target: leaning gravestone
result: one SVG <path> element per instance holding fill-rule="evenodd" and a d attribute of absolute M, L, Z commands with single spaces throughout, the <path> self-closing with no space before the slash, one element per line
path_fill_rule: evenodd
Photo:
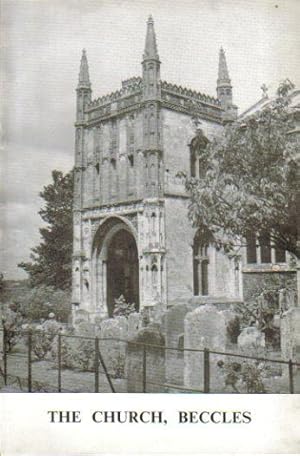
<path fill-rule="evenodd" d="M 216 309 L 214 305 L 208 304 L 196 309 L 186 315 L 184 324 L 185 328 L 184 335 L 186 349 L 191 349 L 202 350 L 205 348 L 217 351 L 224 351 L 226 343 L 226 327 L 224 314 Z M 184 375 L 185 386 L 191 388 L 204 391 L 204 357 L 203 352 L 184 351 L 185 372 Z M 219 370 L 217 364 L 220 359 L 224 361 L 224 357 L 220 355 L 210 354 L 210 392 L 217 392 L 222 390 L 224 382 Z"/>
<path fill-rule="evenodd" d="M 184 319 L 190 308 L 187 304 L 181 304 L 172 306 L 164 315 L 164 330 L 166 341 L 166 347 L 171 348 L 166 350 L 166 379 L 167 383 L 181 385 L 184 381 L 184 352 L 179 349 L 184 348 Z"/>
<path fill-rule="evenodd" d="M 162 385 L 165 381 L 165 341 L 158 325 L 152 324 L 143 329 L 132 339 L 127 343 L 126 364 L 127 392 L 132 393 L 142 393 L 140 392 L 157 393 L 164 392 L 164 388 Z M 145 365 L 146 369 L 144 370 Z"/>

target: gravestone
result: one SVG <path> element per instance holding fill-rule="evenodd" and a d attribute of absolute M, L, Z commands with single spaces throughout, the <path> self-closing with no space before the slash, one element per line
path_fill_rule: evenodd
<path fill-rule="evenodd" d="M 294 307 L 289 310 L 283 314 L 281 321 L 281 356 L 283 360 L 291 360 L 295 362 L 300 363 L 300 307 Z M 294 383 L 296 387 L 295 390 L 296 393 L 300 393 L 300 367 L 294 366 L 293 365 Z M 285 384 L 287 384 L 288 378 L 288 368 L 284 367 L 283 371 L 283 375 Z"/>
<path fill-rule="evenodd" d="M 299 350 L 300 344 L 300 307 L 296 307 L 291 309 L 284 313 L 281 322 L 281 349 L 282 357 L 285 361 L 291 359 L 300 362 L 300 358 L 296 359 L 296 355 Z"/>
<path fill-rule="evenodd" d="M 247 327 L 242 330 L 241 333 L 238 338 L 238 347 L 243 351 L 248 351 L 248 354 L 251 355 L 250 351 L 255 353 L 256 350 L 265 347 L 265 335 L 254 326 L 250 326 L 252 327 Z"/>
<path fill-rule="evenodd" d="M 88 322 L 89 320 L 89 312 L 83 309 L 80 309 L 75 311 L 74 324 L 76 326 L 82 322 Z"/>
<path fill-rule="evenodd" d="M 128 332 L 127 336 L 129 340 L 130 340 L 135 337 L 141 328 L 142 326 L 142 322 L 141 315 L 138 313 L 134 312 L 134 313 L 129 314 L 128 319 Z"/>
<path fill-rule="evenodd" d="M 184 381 L 184 352 L 176 349 L 180 348 L 184 348 L 184 319 L 190 308 L 187 304 L 181 304 L 170 307 L 164 315 L 164 332 L 166 340 L 166 347 L 175 349 L 166 349 L 166 383 L 182 385 Z"/>
<path fill-rule="evenodd" d="M 128 331 L 128 322 L 125 316 L 119 316 L 114 318 L 102 320 L 100 332 L 98 330 L 98 338 L 100 335 L 99 348 L 109 373 L 118 378 L 124 376 L 125 366 L 126 343 Z"/>
<path fill-rule="evenodd" d="M 162 385 L 165 381 L 165 340 L 160 330 L 158 325 L 152 324 L 143 329 L 132 339 L 127 343 L 126 364 L 127 393 L 140 393 L 144 392 L 153 393 L 157 393 L 164 392 L 164 388 Z M 146 369 L 144 370 L 145 365 Z"/>
<path fill-rule="evenodd" d="M 282 314 L 292 308 L 296 307 L 297 305 L 297 296 L 295 290 L 287 289 L 282 289 L 280 290 L 279 291 L 279 307 L 281 314 Z"/>
<path fill-rule="evenodd" d="M 220 351 L 224 351 L 226 343 L 226 326 L 224 314 L 218 311 L 214 305 L 208 304 L 197 308 L 187 314 L 184 323 L 184 328 L 185 348 L 190 349 L 202 349 L 206 348 L 211 350 Z M 185 370 L 184 375 L 184 382 L 187 387 L 203 391 L 204 389 L 204 357 L 203 352 L 184 351 Z M 223 387 L 223 379 L 217 364 L 221 360 L 225 358 L 221 355 L 210 354 L 209 358 L 210 362 L 210 392 L 220 392 Z"/>

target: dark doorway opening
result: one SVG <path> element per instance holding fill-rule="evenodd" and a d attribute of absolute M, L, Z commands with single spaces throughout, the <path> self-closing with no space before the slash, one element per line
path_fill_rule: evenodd
<path fill-rule="evenodd" d="M 139 309 L 139 273 L 138 254 L 135 239 L 127 230 L 121 229 L 113 237 L 108 248 L 107 265 L 107 301 L 109 318 L 113 316 L 116 298 L 117 300 L 122 294 L 126 301 L 131 304 L 134 303 L 137 312 Z"/>

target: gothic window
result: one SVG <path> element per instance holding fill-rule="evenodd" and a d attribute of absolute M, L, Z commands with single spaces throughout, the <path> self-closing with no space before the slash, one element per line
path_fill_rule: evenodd
<path fill-rule="evenodd" d="M 257 236 L 255 233 L 249 233 L 246 237 L 246 255 L 248 264 L 259 264 L 282 263 L 286 263 L 286 252 L 281 248 L 271 243 L 270 233 L 264 232 Z"/>
<path fill-rule="evenodd" d="M 202 239 L 198 232 L 197 232 L 194 239 L 193 252 L 193 265 L 194 287 L 194 296 L 207 296 L 209 293 L 208 272 L 209 258 L 208 251 L 209 245 L 206 241 Z"/>
<path fill-rule="evenodd" d="M 205 176 L 207 165 L 207 161 L 205 155 L 205 150 L 209 141 L 205 136 L 202 130 L 198 127 L 196 136 L 192 140 L 190 146 L 190 156 L 191 176 L 197 178 L 202 178 Z"/>

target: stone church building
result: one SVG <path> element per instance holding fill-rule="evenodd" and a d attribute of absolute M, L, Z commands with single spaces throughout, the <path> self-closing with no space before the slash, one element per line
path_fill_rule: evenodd
<path fill-rule="evenodd" d="M 112 316 L 116 299 L 123 295 L 127 302 L 135 304 L 137 310 L 158 305 L 164 308 L 178 303 L 189 302 L 197 304 L 209 301 L 220 303 L 236 302 L 242 299 L 242 272 L 230 260 L 200 237 L 186 216 L 189 199 L 182 179 L 178 176 L 178 172 L 183 171 L 193 176 L 202 175 L 194 148 L 205 147 L 208 141 L 222 130 L 224 124 L 236 118 L 238 108 L 233 104 L 232 89 L 223 48 L 220 50 L 216 98 L 169 83 L 161 79 L 159 58 L 153 20 L 150 16 L 147 23 L 145 46 L 142 62 L 142 75 L 123 81 L 120 89 L 108 95 L 93 99 L 86 52 L 82 54 L 77 92 L 77 105 L 75 153 L 73 272 L 73 307 L 89 312 L 92 320 L 95 316 Z"/>

